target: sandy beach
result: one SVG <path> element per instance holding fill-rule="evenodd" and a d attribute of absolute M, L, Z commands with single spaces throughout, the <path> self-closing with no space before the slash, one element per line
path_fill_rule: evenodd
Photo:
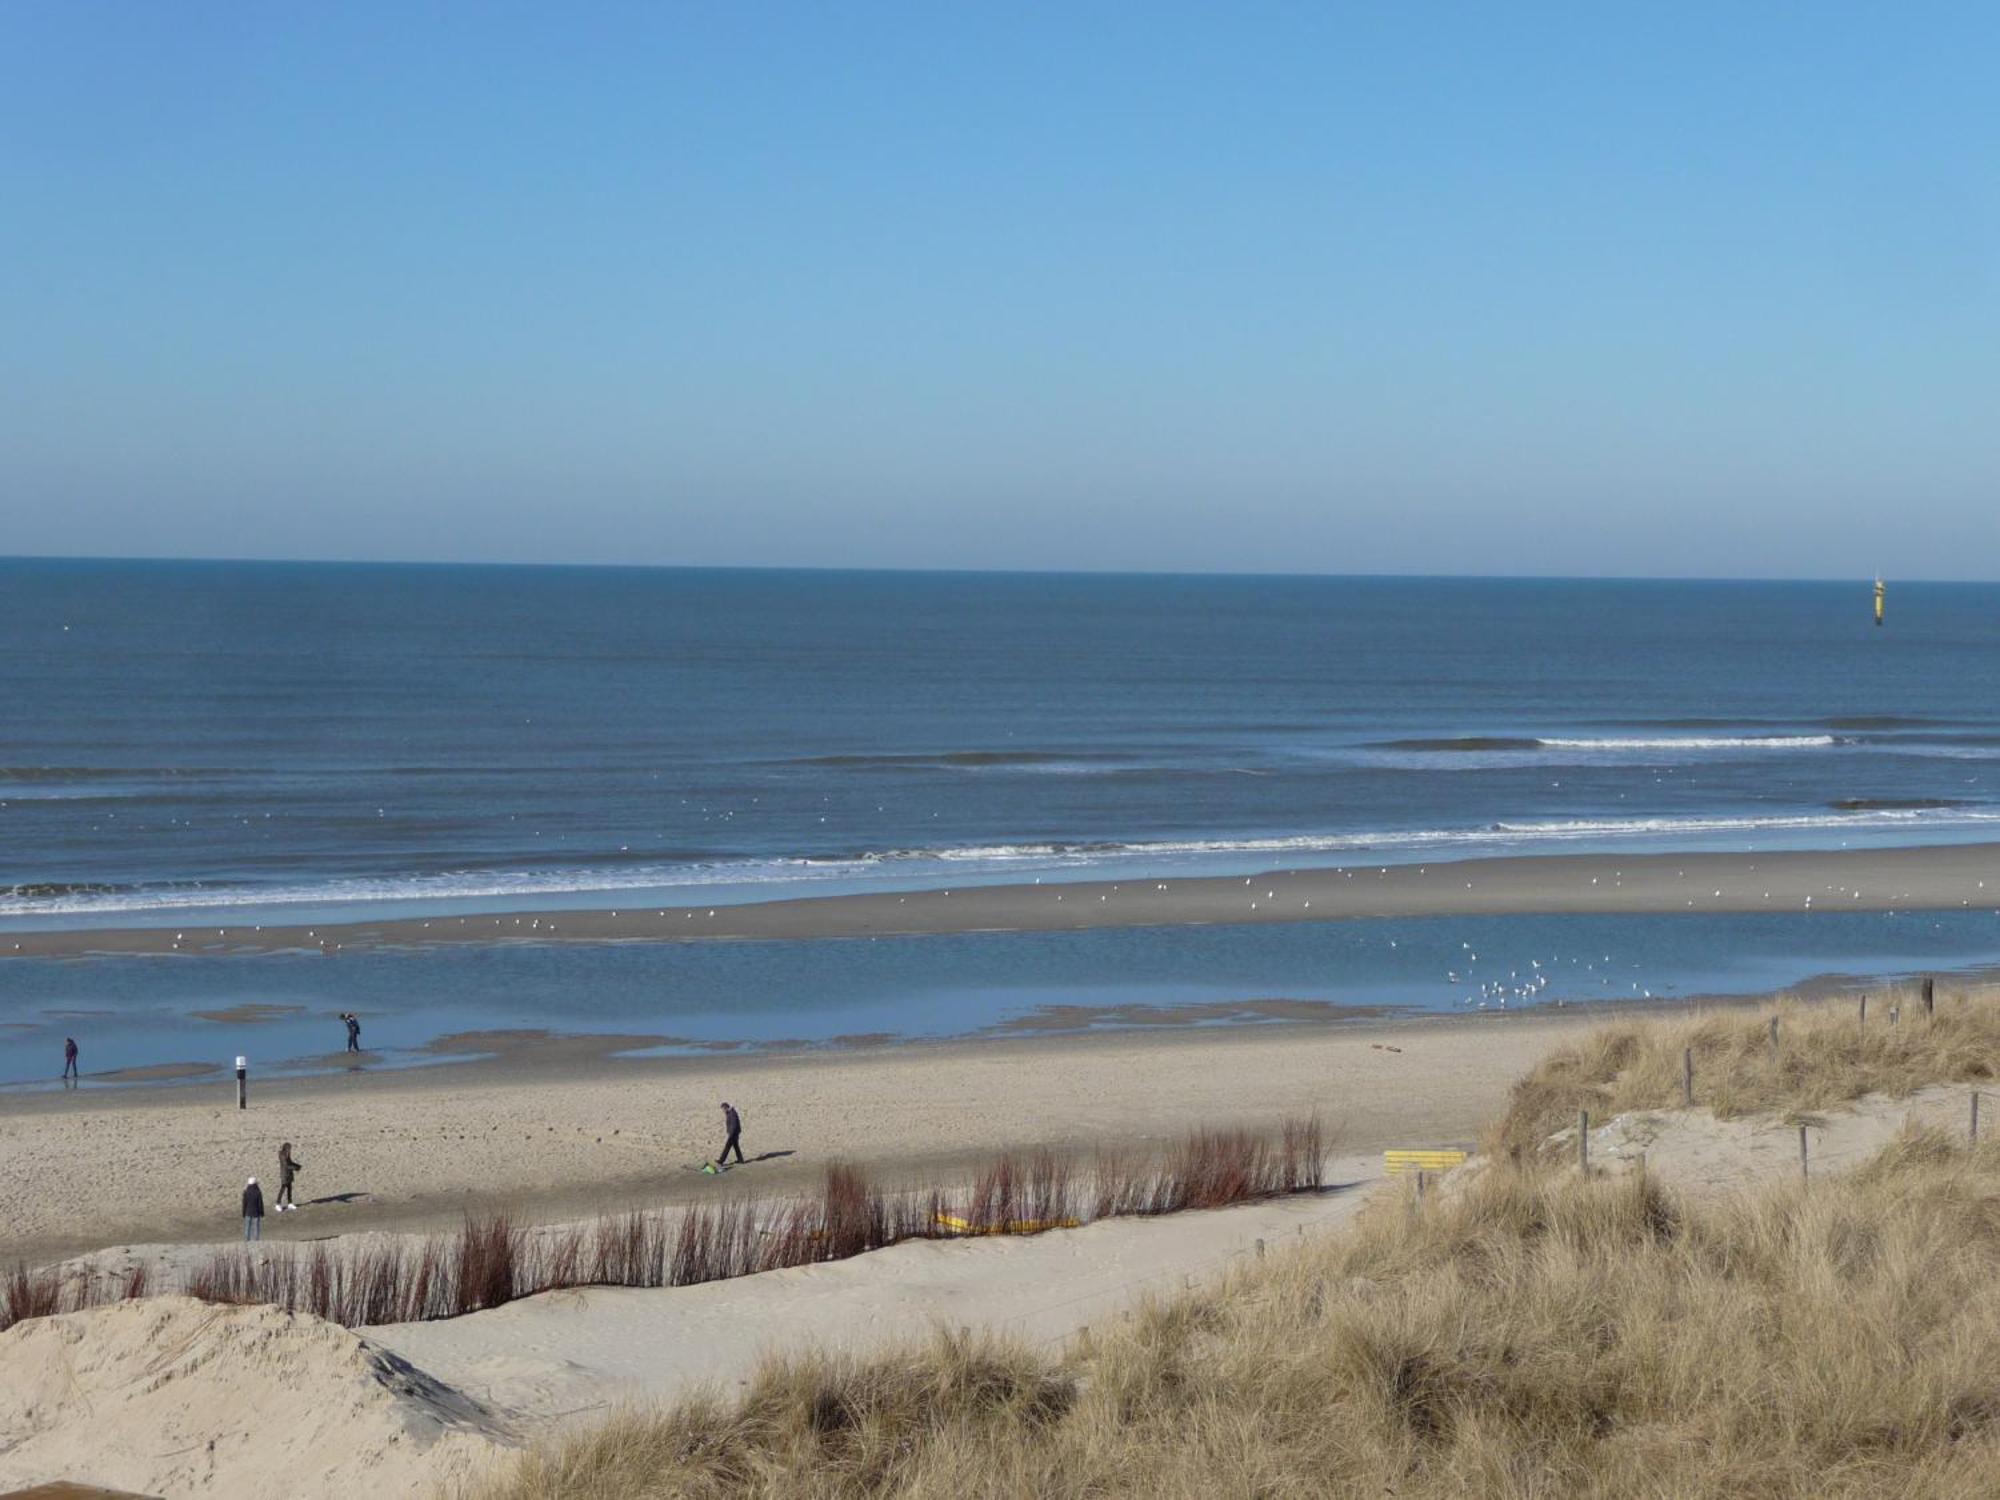
<path fill-rule="evenodd" d="M 595 1060 L 556 1047 L 481 1064 L 285 1081 L 259 1086 L 247 1112 L 234 1108 L 233 1086 L 25 1095 L 0 1100 L 0 1262 L 31 1261 L 122 1244 L 228 1239 L 239 1232 L 236 1199 L 246 1175 L 273 1176 L 278 1142 L 291 1140 L 304 1167 L 297 1188 L 302 1211 L 266 1219 L 268 1239 L 452 1225 L 467 1207 L 509 1206 L 530 1217 L 553 1218 L 721 1192 L 779 1190 L 815 1180 L 830 1159 L 861 1162 L 888 1181 L 959 1168 L 1002 1148 L 1042 1143 L 1087 1148 L 1175 1136 L 1191 1124 L 1274 1123 L 1280 1116 L 1318 1110 L 1339 1153 L 1366 1153 L 1394 1145 L 1465 1145 L 1503 1103 L 1509 1083 L 1560 1036 L 1604 1019 L 1593 1007 L 1526 1014 L 1017 1038 L 750 1057 Z M 719 1102 L 726 1098 L 744 1111 L 746 1152 L 766 1158 L 717 1182 L 698 1167 L 719 1145 Z"/>
<path fill-rule="evenodd" d="M 1118 1326 L 1142 1300 L 1202 1286 L 1343 1229 L 1380 1185 L 1379 1157 L 1337 1148 L 1324 1192 L 1158 1219 L 1117 1219 L 1038 1237 L 909 1242 L 846 1260 L 673 1289 L 592 1288 L 545 1293 L 456 1319 L 351 1330 L 266 1307 L 216 1307 L 169 1295 L 26 1322 L 0 1338 L 0 1363 L 9 1375 L 0 1421 L 15 1437 L 0 1453 L 0 1484 L 71 1474 L 169 1496 L 282 1485 L 306 1500 L 464 1482 L 492 1472 L 540 1434 L 700 1391 L 741 1392 L 761 1359 L 815 1350 L 864 1353 L 960 1327 L 1052 1350 Z M 1764 1113 L 1719 1120 L 1706 1109 L 1621 1114 L 1593 1131 L 1592 1157 L 1601 1172 L 1645 1172 L 1690 1192 L 1725 1195 L 1796 1174 L 1796 1120 Z M 1493 1106 L 1521 1067 L 1586 1016 L 1443 1024 L 1395 1043 L 1352 1037 L 1360 1047 L 1412 1065 L 1398 1076 L 1416 1095 L 1449 1089 Z M 1967 1090 L 1938 1085 L 1898 1099 L 1874 1095 L 1809 1118 L 1815 1174 L 1839 1173 L 1869 1158 L 1911 1121 L 1962 1130 Z M 1488 1167 L 1478 1158 L 1440 1185 L 1450 1195 Z M 1381 1089 L 1351 1086 L 1350 1096 L 1383 1105 Z M 1339 1069 L 1341 1055 L 1315 1048 L 1313 1060 Z M 1241 1054 L 1219 1071 L 1233 1075 L 1253 1059 Z M 96 1421 L 73 1419 L 83 1401 Z M 1305 1086 L 1287 1074 L 1276 1090 Z M 253 1402 L 261 1420 L 240 1420 Z"/>
<path fill-rule="evenodd" d="M 1674 913 L 2000 908 L 2000 843 L 1881 849 L 1700 854 L 1530 856 L 1413 864 L 1279 870 L 1246 876 L 1007 884 L 801 898 L 718 906 L 616 907 L 303 925 L 234 924 L 23 930 L 0 937 L 0 956 L 55 957 L 92 954 L 239 953 L 497 942 L 693 941 L 884 936 L 999 931 L 1051 931 L 1212 923 L 1243 924 L 1471 914 Z"/>

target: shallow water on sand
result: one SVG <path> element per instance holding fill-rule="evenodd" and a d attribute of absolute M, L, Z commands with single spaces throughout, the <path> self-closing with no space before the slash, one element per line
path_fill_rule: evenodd
<path fill-rule="evenodd" d="M 438 1062 L 437 1041 L 464 1032 L 523 1029 L 662 1038 L 666 1051 L 871 1038 L 912 1039 L 1162 1021 L 1279 1024 L 1314 1007 L 1257 1005 L 1268 1000 L 1407 1007 L 1430 1012 L 1777 990 L 1826 973 L 1875 976 L 1970 970 L 2000 963 L 2000 915 L 1992 912 L 1818 913 L 1388 918 L 1266 927 L 1212 926 L 773 942 L 517 945 L 313 956 L 147 957 L 8 962 L 8 1028 L 0 1034 L 0 1084 L 30 1085 L 59 1071 L 62 1037 L 77 1037 L 87 1073 L 178 1063 L 209 1064 L 198 1076 L 220 1079 L 236 1054 L 251 1055 L 256 1077 L 344 1068 L 342 1009 L 361 1014 L 367 1068 Z"/>

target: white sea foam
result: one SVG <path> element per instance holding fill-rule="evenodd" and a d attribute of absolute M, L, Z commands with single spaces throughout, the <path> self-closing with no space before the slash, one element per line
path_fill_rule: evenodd
<path fill-rule="evenodd" d="M 1504 821 L 1473 828 L 1362 831 L 1216 839 L 1169 839 L 1081 843 L 1031 842 L 888 850 L 848 857 L 721 861 L 709 864 L 641 865 L 613 871 L 558 868 L 516 872 L 474 871 L 249 887 L 193 887 L 82 891 L 43 898 L 0 897 L 0 916 L 15 917 L 362 905 L 376 903 L 506 902 L 638 890 L 672 893 L 675 888 L 810 885 L 898 878 L 917 879 L 941 865 L 1001 877 L 1040 869 L 1066 874 L 1165 861 L 1186 863 L 1255 857 L 1308 858 L 1366 851 L 1526 849 L 1577 842 L 1653 844 L 1671 840 L 1766 833 L 1885 832 L 1929 833 L 2000 826 L 2000 809 L 1881 808 L 1794 814 Z"/>
<path fill-rule="evenodd" d="M 1543 737 L 1536 740 L 1540 746 L 1557 749 L 1621 751 L 1640 750 L 1725 750 L 1748 749 L 1792 750 L 1833 747 L 1844 742 L 1831 734 L 1798 735 L 1638 737 Z"/>

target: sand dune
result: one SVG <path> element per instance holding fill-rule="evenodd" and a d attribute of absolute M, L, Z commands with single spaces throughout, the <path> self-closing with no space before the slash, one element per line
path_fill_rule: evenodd
<path fill-rule="evenodd" d="M 515 1439 L 489 1412 L 386 1350 L 331 1324 L 266 1308 L 216 1308 L 181 1297 L 162 1297 L 24 1322 L 0 1336 L 0 1487 L 70 1479 L 167 1497 L 281 1495 L 297 1500 L 332 1500 L 420 1494 L 431 1484 L 467 1476 L 507 1451 Z"/>

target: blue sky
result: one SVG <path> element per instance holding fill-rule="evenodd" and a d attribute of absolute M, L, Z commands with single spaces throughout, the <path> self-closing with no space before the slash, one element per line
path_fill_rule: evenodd
<path fill-rule="evenodd" d="M 28 553 L 919 566 L 1833 576 L 2000 577 L 2000 115 L 1991 98 L 2000 16 L 1995 7 L 1327 5 L 156 5 L 26 0 L 0 8 L 0 552 Z"/>

